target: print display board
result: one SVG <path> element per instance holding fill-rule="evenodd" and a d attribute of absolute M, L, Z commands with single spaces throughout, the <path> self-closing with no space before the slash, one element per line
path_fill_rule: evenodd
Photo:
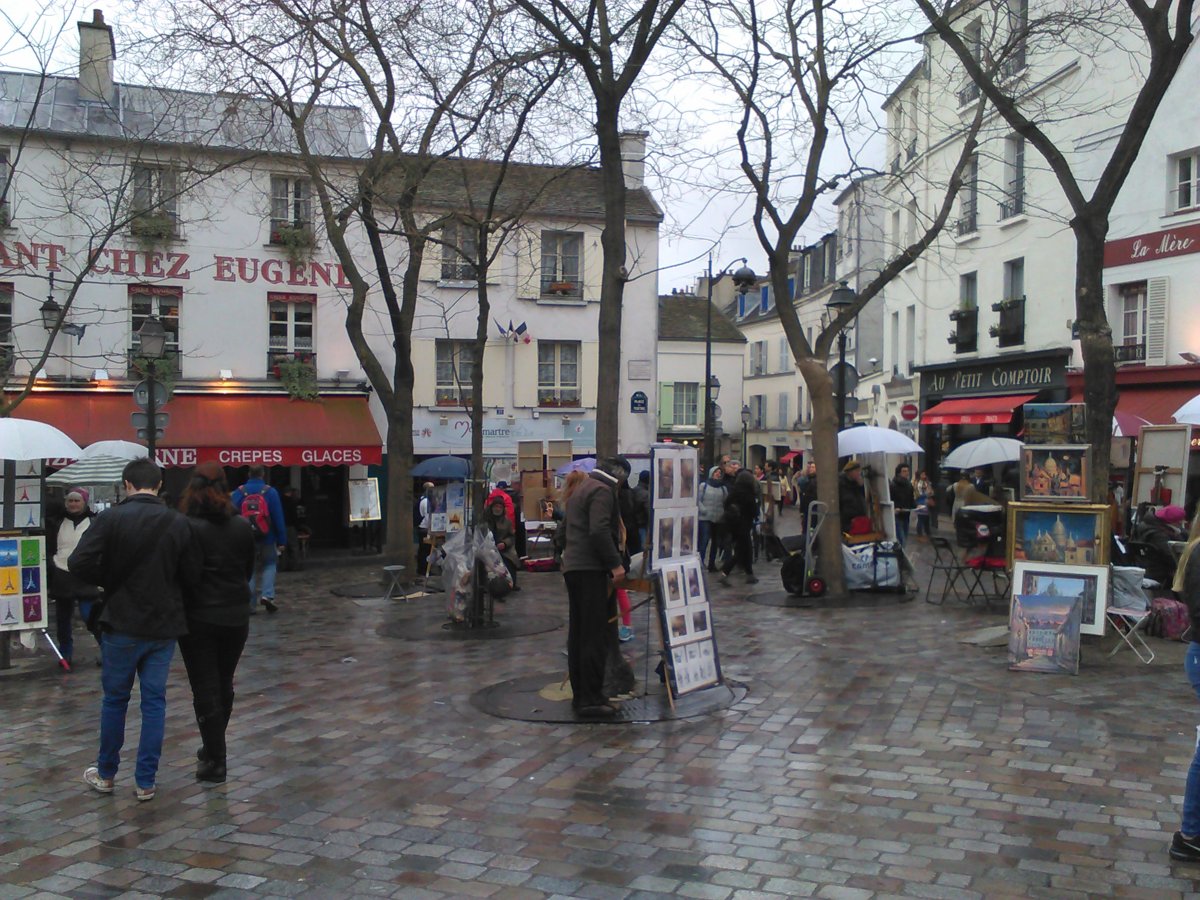
<path fill-rule="evenodd" d="M 12 525 L 15 528 L 42 528 L 42 478 L 43 462 L 39 460 L 22 460 L 15 463 L 14 497 Z"/>
<path fill-rule="evenodd" d="M 721 683 L 722 678 L 704 572 L 699 556 L 693 554 L 685 559 L 665 565 L 659 570 L 656 587 L 665 655 L 672 693 L 677 696 Z"/>
<path fill-rule="evenodd" d="M 0 631 L 14 631 L 47 628 L 47 601 L 45 555 L 45 537 L 41 535 L 33 536 L 5 532 L 0 534 Z"/>
<path fill-rule="evenodd" d="M 698 459 L 696 449 L 672 443 L 652 444 L 651 469 L 651 531 L 649 535 L 652 571 L 657 571 L 663 566 L 680 560 L 697 552 L 699 523 L 697 489 Z"/>

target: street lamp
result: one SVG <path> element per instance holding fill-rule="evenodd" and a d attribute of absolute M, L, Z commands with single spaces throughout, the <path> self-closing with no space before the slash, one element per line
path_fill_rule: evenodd
<path fill-rule="evenodd" d="M 52 332 L 57 328 L 62 317 L 62 306 L 53 298 L 54 280 L 54 273 L 49 273 L 49 289 L 48 296 L 40 308 L 40 312 L 44 328 L 47 332 Z"/>
<path fill-rule="evenodd" d="M 150 315 L 143 322 L 138 332 L 139 340 L 139 354 L 150 362 L 146 367 L 145 379 L 147 387 L 147 423 L 146 434 L 148 457 L 151 461 L 156 461 L 157 412 L 156 403 L 156 370 L 155 363 L 162 358 L 165 352 L 167 336 L 164 326 L 156 316 Z"/>
<path fill-rule="evenodd" d="M 841 327 L 838 334 L 838 348 L 839 352 L 837 396 L 838 431 L 845 429 L 846 395 L 846 357 L 847 339 L 845 327 Z M 835 319 L 853 305 L 857 299 L 856 293 L 844 279 L 832 292 L 826 304 L 831 316 L 831 320 Z"/>
<path fill-rule="evenodd" d="M 757 277 L 754 271 L 748 267 L 746 258 L 738 258 L 725 267 L 714 277 L 712 267 L 712 254 L 708 259 L 707 299 L 706 310 L 704 425 L 703 439 L 704 443 L 704 463 L 702 471 L 706 473 L 713 467 L 715 445 L 714 416 L 715 388 L 719 390 L 719 384 L 712 372 L 712 309 L 714 280 L 724 277 L 736 262 L 742 264 L 731 276 L 739 295 L 744 296 L 757 281 Z"/>
<path fill-rule="evenodd" d="M 742 433 L 741 444 L 742 467 L 747 466 L 747 436 L 748 428 L 752 413 L 748 404 L 744 404 L 741 410 Z"/>

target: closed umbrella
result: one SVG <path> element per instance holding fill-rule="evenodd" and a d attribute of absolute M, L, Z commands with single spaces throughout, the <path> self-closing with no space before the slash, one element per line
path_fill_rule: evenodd
<path fill-rule="evenodd" d="M 838 456 L 843 457 L 863 453 L 877 452 L 902 454 L 923 452 L 923 448 L 914 441 L 898 431 L 874 426 L 860 426 L 846 429 L 838 433 Z"/>
<path fill-rule="evenodd" d="M 942 464 L 945 468 L 968 469 L 1019 460 L 1022 446 L 1021 442 L 1015 439 L 999 437 L 987 437 L 963 443 L 946 456 Z"/>
<path fill-rule="evenodd" d="M 78 459 L 83 451 L 68 435 L 48 424 L 29 419 L 6 417 L 0 419 L 0 459 L 17 460 L 32 460 L 56 458 Z"/>
<path fill-rule="evenodd" d="M 467 459 L 451 456 L 439 456 L 425 460 L 413 467 L 410 474 L 414 477 L 435 478 L 451 480 L 464 480 L 469 476 L 470 464 Z"/>

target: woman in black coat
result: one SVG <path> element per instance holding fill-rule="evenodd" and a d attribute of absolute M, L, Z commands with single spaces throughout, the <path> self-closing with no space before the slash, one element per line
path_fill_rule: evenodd
<path fill-rule="evenodd" d="M 57 638 L 65 669 L 70 672 L 73 655 L 73 611 L 77 602 L 84 622 L 88 620 L 92 604 L 100 594 L 98 588 L 81 580 L 69 571 L 67 561 L 96 515 L 89 505 L 89 495 L 86 489 L 73 487 L 66 493 L 63 510 L 48 517 L 46 528 L 49 592 L 55 604 Z"/>
<path fill-rule="evenodd" d="M 233 676 L 248 636 L 250 608 L 249 580 L 255 567 L 255 534 L 250 523 L 234 512 L 223 469 L 215 462 L 197 466 L 179 507 L 186 516 L 203 567 L 199 583 L 183 585 L 188 633 L 178 639 L 193 695 L 193 704 L 203 744 L 198 753 L 197 780 L 213 783 L 225 782 L 227 767 L 226 732 L 234 699 Z"/>
<path fill-rule="evenodd" d="M 720 578 L 724 584 L 735 566 L 741 566 L 746 575 L 746 584 L 758 583 L 752 568 L 753 551 L 752 542 L 752 533 L 755 521 L 758 515 L 759 491 L 757 482 L 751 470 L 741 469 L 735 476 L 725 504 L 725 527 L 732 542 L 733 554 L 725 563 Z"/>

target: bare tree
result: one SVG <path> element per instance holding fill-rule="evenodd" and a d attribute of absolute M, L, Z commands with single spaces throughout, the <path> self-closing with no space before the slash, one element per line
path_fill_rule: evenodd
<path fill-rule="evenodd" d="M 1023 0 L 992 0 L 979 6 L 991 19 L 989 33 L 964 35 L 963 26 L 970 24 L 960 3 L 916 0 L 937 36 L 951 49 L 978 90 L 1011 127 L 1040 153 L 1064 192 L 1072 216 L 1069 223 L 1076 240 L 1075 315 L 1083 359 L 1087 436 L 1094 455 L 1089 493 L 1096 501 L 1107 497 L 1112 415 L 1116 405 L 1115 360 L 1102 283 L 1103 254 L 1111 213 L 1163 99 L 1193 39 L 1192 28 L 1194 0 L 1159 0 L 1153 4 L 1138 0 L 1052 5 L 1030 18 Z M 1054 88 L 1033 90 L 1029 79 L 1016 77 L 1035 49 L 1049 56 L 1064 45 L 1075 45 L 1083 55 L 1131 60 L 1143 70 L 1132 77 L 1136 90 L 1130 103 L 1110 92 L 1087 105 L 1067 104 Z M 1109 157 L 1098 164 L 1072 146 L 1080 130 L 1069 122 L 1099 115 L 1117 132 Z M 1105 86 L 1122 83 L 1114 75 L 1095 73 Z M 1114 109 L 1124 109 L 1123 120 L 1113 123 Z"/>
<path fill-rule="evenodd" d="M 737 133 L 740 169 L 754 201 L 752 220 L 758 239 L 768 258 L 770 283 L 789 346 L 814 404 L 813 439 L 819 497 L 830 509 L 821 538 L 823 547 L 840 547 L 836 414 L 827 362 L 833 342 L 885 285 L 906 268 L 936 239 L 949 217 L 982 122 L 983 104 L 962 132 L 963 150 L 946 174 L 945 189 L 937 208 L 916 239 L 887 261 L 851 304 L 827 324 L 810 345 L 788 291 L 792 247 L 820 200 L 847 179 L 868 170 L 851 153 L 839 161 L 837 151 L 855 147 L 856 111 L 862 108 L 868 86 L 887 76 L 884 60 L 890 49 L 913 36 L 896 37 L 896 24 L 869 12 L 846 14 L 819 1 L 770 4 L 733 0 L 706 4 L 688 26 L 687 45 L 702 56 L 743 109 Z M 834 595 L 843 594 L 844 582 L 840 553 L 821 553 L 821 572 Z"/>
<path fill-rule="evenodd" d="M 515 0 L 515 5 L 533 21 L 540 32 L 556 44 L 558 50 L 573 61 L 591 93 L 595 112 L 595 124 L 603 182 L 605 221 L 602 237 L 603 264 L 599 326 L 599 372 L 620 372 L 623 287 L 630 276 L 626 256 L 626 197 L 620 137 L 622 108 L 662 36 L 686 0 Z M 597 395 L 596 448 L 600 457 L 618 452 L 619 391 L 614 383 Z"/>

